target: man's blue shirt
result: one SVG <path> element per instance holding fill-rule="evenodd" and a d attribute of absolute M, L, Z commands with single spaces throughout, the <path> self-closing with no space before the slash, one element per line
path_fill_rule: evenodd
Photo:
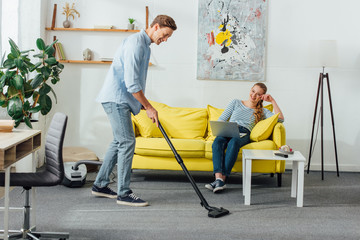
<path fill-rule="evenodd" d="M 141 91 L 145 92 L 147 72 L 149 63 L 151 49 L 150 48 L 151 40 L 144 30 L 141 31 L 126 38 L 121 44 L 115 54 L 114 58 L 107 75 L 103 86 L 96 100 L 96 101 L 101 103 L 108 102 L 114 102 L 120 104 L 128 104 L 133 114 L 135 115 L 139 113 L 141 108 L 140 102 L 135 99 L 132 94 Z"/>

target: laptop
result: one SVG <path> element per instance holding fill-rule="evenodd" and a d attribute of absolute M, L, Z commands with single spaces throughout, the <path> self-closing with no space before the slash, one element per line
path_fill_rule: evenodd
<path fill-rule="evenodd" d="M 210 125 L 212 132 L 214 136 L 231 137 L 235 137 L 240 138 L 245 136 L 247 134 L 245 133 L 240 133 L 239 130 L 238 124 L 234 122 L 222 121 L 210 121 Z"/>

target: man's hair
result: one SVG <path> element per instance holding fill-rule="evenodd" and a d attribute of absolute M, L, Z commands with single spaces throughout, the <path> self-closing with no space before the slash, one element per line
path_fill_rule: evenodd
<path fill-rule="evenodd" d="M 175 21 L 169 16 L 165 15 L 158 15 L 153 21 L 150 26 L 151 27 L 152 27 L 156 24 L 159 24 L 160 28 L 167 27 L 168 27 L 175 31 L 177 28 Z"/>

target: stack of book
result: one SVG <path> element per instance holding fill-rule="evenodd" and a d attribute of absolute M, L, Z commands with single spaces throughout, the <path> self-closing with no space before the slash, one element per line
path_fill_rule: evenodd
<path fill-rule="evenodd" d="M 63 48 L 61 43 L 58 42 L 54 44 L 55 49 L 56 51 L 56 55 L 58 60 L 66 60 L 66 59 Z"/>

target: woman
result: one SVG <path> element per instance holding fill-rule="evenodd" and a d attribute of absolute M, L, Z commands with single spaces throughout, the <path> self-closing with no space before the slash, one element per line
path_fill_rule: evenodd
<path fill-rule="evenodd" d="M 206 188 L 213 191 L 214 193 L 225 189 L 225 179 L 229 176 L 237 158 L 240 148 L 249 143 L 250 143 L 250 133 L 255 124 L 264 119 L 271 117 L 274 113 L 271 112 L 263 107 L 263 101 L 271 102 L 272 103 L 275 114 L 279 113 L 278 120 L 283 121 L 284 117 L 274 98 L 270 94 L 266 94 L 267 88 L 265 84 L 261 83 L 257 83 L 251 88 L 248 100 L 243 100 L 235 99 L 230 102 L 218 120 L 225 121 L 236 122 L 239 126 L 240 133 L 246 133 L 246 135 L 240 138 L 222 137 L 219 136 L 215 138 L 212 146 L 213 160 L 213 170 L 215 177 L 215 181 L 205 185 Z"/>

